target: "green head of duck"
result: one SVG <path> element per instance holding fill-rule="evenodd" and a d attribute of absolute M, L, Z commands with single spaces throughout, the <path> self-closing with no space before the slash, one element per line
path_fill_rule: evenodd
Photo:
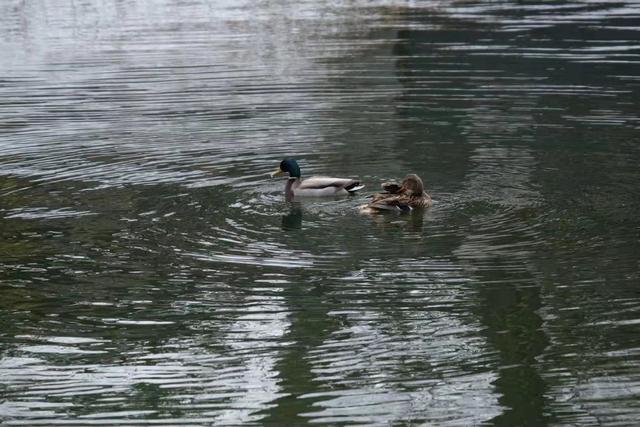
<path fill-rule="evenodd" d="M 288 172 L 291 178 L 300 178 L 301 176 L 300 168 L 296 160 L 292 159 L 285 159 L 280 162 L 278 169 L 271 173 L 272 178 L 273 177 L 281 176 Z"/>

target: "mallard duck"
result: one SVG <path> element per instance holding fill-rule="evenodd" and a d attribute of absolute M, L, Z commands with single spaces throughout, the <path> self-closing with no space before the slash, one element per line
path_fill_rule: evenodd
<path fill-rule="evenodd" d="M 424 190 L 424 186 L 420 177 L 415 174 L 410 174 L 405 177 L 401 184 L 390 182 L 386 182 L 381 185 L 385 192 L 373 195 L 370 203 L 361 207 L 361 211 L 365 213 L 375 213 L 385 211 L 410 212 L 415 209 L 427 208 L 431 206 L 432 202 L 430 197 Z"/>
<path fill-rule="evenodd" d="M 295 159 L 284 159 L 276 170 L 271 175 L 271 177 L 281 176 L 288 172 L 289 176 L 285 188 L 285 194 L 288 199 L 301 196 L 321 197 L 353 194 L 364 187 L 358 180 L 353 179 L 339 178 L 319 176 L 315 176 L 302 180 L 299 166 Z"/>

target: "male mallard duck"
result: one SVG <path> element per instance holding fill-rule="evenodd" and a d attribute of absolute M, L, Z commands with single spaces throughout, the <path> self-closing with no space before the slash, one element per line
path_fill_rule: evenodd
<path fill-rule="evenodd" d="M 288 172 L 289 176 L 285 188 L 285 194 L 288 199 L 299 196 L 331 196 L 352 194 L 364 187 L 358 180 L 341 178 L 315 176 L 302 180 L 299 166 L 295 159 L 284 159 L 280 164 L 279 168 L 271 174 L 272 177 L 281 176 Z"/>
<path fill-rule="evenodd" d="M 382 187 L 385 192 L 373 195 L 370 203 L 361 207 L 361 211 L 365 213 L 375 213 L 385 211 L 409 212 L 415 209 L 426 208 L 430 207 L 432 203 L 430 196 L 425 192 L 423 183 L 419 176 L 414 174 L 410 174 L 405 177 L 401 184 L 389 182 L 383 183 Z"/>

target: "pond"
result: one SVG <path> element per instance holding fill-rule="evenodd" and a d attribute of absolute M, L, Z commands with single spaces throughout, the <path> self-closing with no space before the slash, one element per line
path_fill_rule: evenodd
<path fill-rule="evenodd" d="M 283 1 L 127 0 L 112 2 L 46 0 L 41 2 L 4 1 L 0 6 L 0 321 L 0 422 L 6 425 L 423 425 L 453 426 L 632 425 L 640 418 L 640 105 L 640 4 L 630 0 L 570 2 L 353 0 Z M 284 181 L 268 175 L 286 156 L 298 159 L 304 176 L 322 174 L 358 178 L 367 186 L 355 196 L 284 200 Z M 434 203 L 427 211 L 408 214 L 362 215 L 357 210 L 385 182 L 411 173 L 421 176 Z"/>

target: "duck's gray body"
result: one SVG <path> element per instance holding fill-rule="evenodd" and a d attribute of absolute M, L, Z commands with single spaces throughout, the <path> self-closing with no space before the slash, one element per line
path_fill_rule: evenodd
<path fill-rule="evenodd" d="M 303 180 L 296 178 L 288 178 L 285 188 L 285 193 L 287 197 L 301 196 L 304 197 L 321 197 L 347 195 L 354 193 L 364 187 L 358 180 L 341 178 L 316 176 Z"/>

